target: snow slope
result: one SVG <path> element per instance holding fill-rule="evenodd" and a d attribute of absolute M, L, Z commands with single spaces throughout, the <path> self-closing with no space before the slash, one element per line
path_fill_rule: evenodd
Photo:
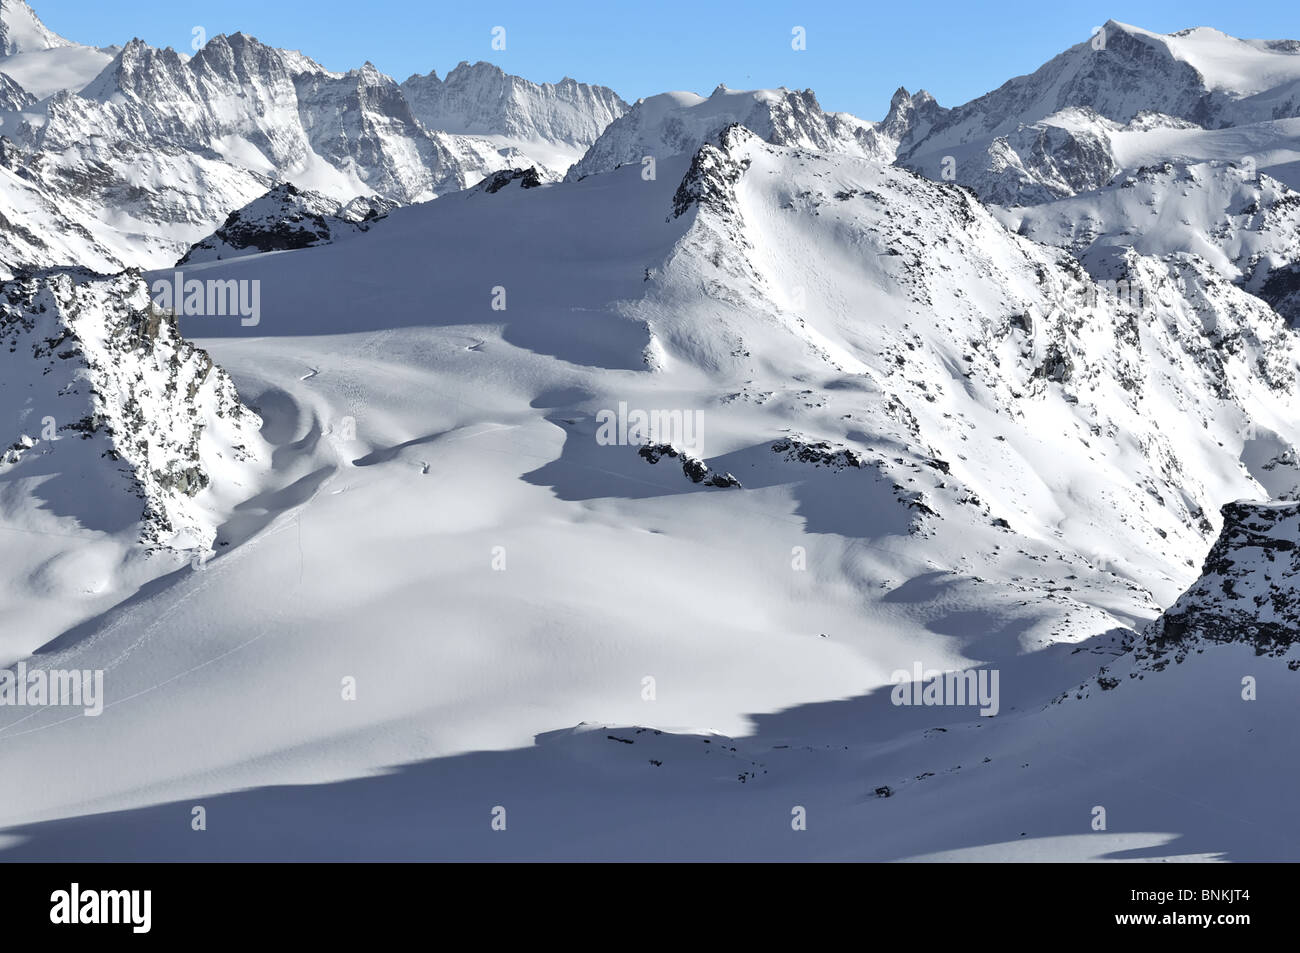
<path fill-rule="evenodd" d="M 1296 342 L 1276 313 L 1193 258 L 1124 257 L 1127 278 L 1151 296 L 1140 310 L 1100 289 L 1066 253 L 1013 234 L 966 192 L 868 159 L 779 146 L 732 126 L 692 155 L 664 158 L 649 182 L 637 166 L 529 189 L 523 176 L 392 212 L 381 226 L 346 242 L 195 265 L 195 277 L 262 281 L 262 323 L 183 317 L 260 416 L 271 463 L 221 526 L 204 572 L 181 568 L 61 635 L 35 658 L 48 667 L 105 668 L 110 703 L 101 719 L 0 709 L 0 744 L 20 770 L 0 777 L 8 857 L 344 857 L 1291 858 L 1294 833 L 1273 766 L 1295 755 L 1283 717 L 1287 666 L 1259 667 L 1259 707 L 1218 699 L 1250 653 L 1239 645 L 1141 680 L 1142 691 L 1062 690 L 1088 682 L 1194 580 L 1224 499 L 1263 494 L 1252 438 L 1278 448 L 1296 443 Z M 620 405 L 703 413 L 698 457 L 742 486 L 713 487 L 598 436 L 601 412 Z M 892 673 L 974 667 L 1000 672 L 999 714 L 892 705 Z M 1230 760 L 1193 759 L 1167 738 L 1190 733 Z M 189 830 L 191 805 L 208 806 L 210 832 Z M 1109 830 L 1091 832 L 1093 806 L 1108 806 Z M 489 828 L 496 805 L 510 812 L 505 834 Z M 808 810 L 808 831 L 789 826 L 797 806 Z"/>
<path fill-rule="evenodd" d="M 0 286 L 0 360 L 0 410 L 5 448 L 0 455 L 0 548 L 7 569 L 3 595 L 8 620 L 0 653 L 22 655 L 60 630 L 112 605 L 147 579 L 209 550 L 230 508 L 241 501 L 264 464 L 259 420 L 242 405 L 228 376 L 205 352 L 179 337 L 175 317 L 156 310 L 138 273 L 102 278 L 90 272 L 71 270 L 30 274 Z"/>
<path fill-rule="evenodd" d="M 1280 286 L 1300 261 L 1300 195 L 1247 164 L 1211 162 L 1192 164 L 1165 162 L 1119 176 L 1114 183 L 1090 192 L 1026 208 L 1009 209 L 998 214 L 1011 229 L 1040 241 L 1070 249 L 1086 265 L 1105 261 L 1128 248 L 1145 255 L 1164 256 L 1179 253 L 1197 255 L 1220 274 L 1264 298 L 1290 320 L 1298 319 L 1300 312 Z M 1279 291 L 1265 290 L 1271 283 L 1279 285 Z"/>

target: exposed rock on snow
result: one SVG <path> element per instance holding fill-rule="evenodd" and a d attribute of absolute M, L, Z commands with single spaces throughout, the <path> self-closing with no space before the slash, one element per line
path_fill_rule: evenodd
<path fill-rule="evenodd" d="M 125 704 L 91 732 L 67 723 L 7 732 L 0 814 L 25 836 L 8 854 L 122 845 L 122 812 L 237 789 L 224 803 L 264 816 L 290 784 L 321 780 L 322 803 L 348 817 L 368 790 L 383 804 L 421 803 L 412 790 L 506 791 L 486 804 L 542 800 L 564 823 L 519 824 L 492 844 L 527 857 L 602 851 L 835 855 L 849 838 L 883 860 L 961 847 L 985 855 L 1089 841 L 1076 852 L 1270 856 L 1295 828 L 1276 769 L 1295 752 L 1285 720 L 1287 665 L 1260 664 L 1261 705 L 1196 706 L 1240 677 L 1220 660 L 1294 654 L 1300 479 L 1300 345 L 1280 313 L 1295 301 L 1295 199 L 1272 173 L 1252 178 L 1241 143 L 1262 143 L 1255 170 L 1289 165 L 1292 46 L 1195 31 L 1164 38 L 1123 28 L 1107 52 L 1080 48 L 958 111 L 900 89 L 880 125 L 823 112 L 808 92 L 674 94 L 645 100 L 598 134 L 622 103 L 597 87 L 525 85 L 484 64 L 397 84 L 370 65 L 343 75 L 236 34 L 189 58 L 131 43 L 93 83 L 50 96 L 16 74 L 0 142 L 0 261 L 24 274 L 0 286 L 0 611 L 0 648 L 17 658 L 58 635 L 79 666 L 112 667 Z M 204 278 L 261 281 L 277 320 L 258 329 L 181 315 L 214 357 L 186 343 L 137 275 L 30 269 L 33 263 L 72 259 L 108 272 L 142 255 L 166 264 L 217 225 Z M 892 704 L 886 678 L 908 668 L 1001 674 L 998 718 Z M 591 411 L 628 405 L 707 416 L 709 457 L 692 439 L 604 440 Z M 732 825 L 630 825 L 604 794 L 645 791 L 646 779 L 694 818 L 701 792 L 738 818 Z M 382 817 L 320 851 L 478 853 L 485 839 L 443 826 L 450 852 Z M 207 549 L 217 535 L 232 548 L 214 572 L 142 585 L 180 563 L 161 547 Z M 811 790 L 821 806 L 795 847 L 769 805 L 802 804 Z M 288 812 L 272 849 L 258 835 L 219 850 L 255 854 L 313 842 Z M 185 825 L 144 824 L 143 850 L 194 852 Z M 1106 804 L 1131 839 L 1084 833 L 1090 804 Z M 1046 704 L 1118 652 L 1116 663 L 1081 688 L 1101 705 Z M 370 686 L 361 705 L 327 704 L 341 671 Z M 651 707 L 664 724 L 709 724 L 738 735 L 627 727 Z M 726 801 L 714 763 L 771 798 Z M 586 181 L 553 181 L 589 137 Z M 396 203 L 437 195 L 350 239 Z M 1263 797 L 1277 824 L 1237 824 Z M 74 840 L 43 820 L 90 817 Z M 1182 732 L 1217 757 L 1158 742 Z M 215 257 L 282 247 L 297 251 L 232 262 Z M 953 155 L 955 181 L 919 159 Z M 262 411 L 265 426 L 238 402 L 235 379 Z M 545 735 L 589 717 L 601 726 Z"/>
<path fill-rule="evenodd" d="M 1139 660 L 1152 660 L 1151 668 L 1159 668 L 1206 643 L 1238 642 L 1253 645 L 1258 655 L 1285 656 L 1300 639 L 1300 502 L 1267 503 L 1236 501 L 1222 507 L 1223 528 L 1205 560 L 1200 579 L 1148 628 L 1134 653 Z"/>
<path fill-rule="evenodd" d="M 1215 162 L 1189 164 L 1166 162 L 1125 173 L 1104 188 L 1027 208 L 997 212 L 1010 228 L 1039 241 L 1069 249 L 1099 278 L 1108 276 L 1109 263 L 1129 249 L 1151 256 L 1193 254 L 1224 277 L 1264 299 L 1288 320 L 1298 318 L 1295 273 L 1300 264 L 1300 195 L 1274 179 L 1239 163 Z"/>
<path fill-rule="evenodd" d="M 681 361 L 747 376 L 779 367 L 804 380 L 810 361 L 830 374 L 859 375 L 862 405 L 871 429 L 856 438 L 875 448 L 892 441 L 900 450 L 890 476 L 931 513 L 961 514 L 963 502 L 978 501 L 978 518 L 1022 532 L 1055 534 L 1028 506 L 1006 506 L 1021 495 L 1018 483 L 1078 479 L 1069 508 L 1098 492 L 1103 472 L 1118 481 L 1086 506 L 1098 526 L 1113 519 L 1102 512 L 1124 496 L 1126 515 L 1097 541 L 1114 547 L 1117 534 L 1167 553 L 1202 550 L 1224 495 L 1242 493 L 1204 482 L 1208 471 L 1225 465 L 1252 486 L 1282 482 L 1242 440 L 1243 422 L 1252 420 L 1279 437 L 1273 457 L 1297 440 L 1296 428 L 1281 420 L 1297 402 L 1297 343 L 1277 314 L 1194 255 L 1144 256 L 1118 245 L 1087 259 L 1092 275 L 1071 256 L 1012 235 L 966 191 L 861 159 L 772 146 L 738 125 L 698 149 L 674 197 L 672 220 L 688 220 L 691 227 L 655 278 L 646 307 L 664 368 Z M 949 464 L 939 487 L 907 484 L 935 458 Z M 683 288 L 707 287 L 709 304 L 691 303 Z M 828 430 L 812 439 L 862 446 Z M 842 302 L 870 302 L 860 319 Z M 1030 447 L 1049 438 L 1055 447 L 1047 457 Z M 1013 465 L 999 442 L 1018 444 Z M 1000 433 L 1003 419 L 1020 434 Z"/>
<path fill-rule="evenodd" d="M 494 173 L 477 186 L 488 194 L 495 194 L 512 183 L 518 181 L 521 188 L 526 189 L 538 187 L 543 183 L 535 167 L 531 167 L 527 169 L 514 169 L 504 170 Z"/>
<path fill-rule="evenodd" d="M 1208 128 L 1296 115 L 1300 77 L 1300 50 L 1287 46 L 1234 38 L 1205 27 L 1164 35 L 1109 20 L 1096 37 L 1085 39 L 1027 76 L 1015 77 L 998 89 L 949 111 L 903 158 L 1009 134 L 1024 124 L 1035 123 L 1071 107 L 1087 107 L 1099 116 L 1124 125 L 1146 113 L 1158 113 Z"/>
<path fill-rule="evenodd" d="M 649 463 L 656 464 L 665 456 L 675 460 L 680 458 L 684 475 L 694 483 L 720 488 L 741 488 L 741 483 L 732 474 L 713 471 L 705 462 L 673 447 L 669 444 L 645 444 L 639 448 L 638 454 Z"/>
<path fill-rule="evenodd" d="M 373 222 L 385 216 L 397 204 L 377 196 L 359 197 L 345 204 L 318 193 L 300 190 L 290 183 L 283 183 L 243 208 L 232 213 L 214 234 L 192 246 L 177 264 L 197 263 L 273 251 L 298 249 L 331 242 L 343 235 L 367 231 Z"/>
<path fill-rule="evenodd" d="M 173 316 L 154 307 L 138 272 L 104 278 L 82 270 L 34 273 L 0 285 L 0 342 L 5 369 L 0 378 L 0 403 L 9 421 L 34 413 L 44 431 L 39 442 L 22 436 L 0 464 L 0 471 L 12 478 L 57 472 L 64 493 L 47 501 L 51 508 L 95 529 L 130 494 L 141 500 L 138 536 L 146 543 L 188 549 L 210 547 L 216 533 L 215 516 L 202 494 L 218 471 L 225 480 L 236 479 L 241 466 L 253 463 L 261 445 L 258 417 L 242 405 L 229 377 L 200 349 L 181 338 Z"/>

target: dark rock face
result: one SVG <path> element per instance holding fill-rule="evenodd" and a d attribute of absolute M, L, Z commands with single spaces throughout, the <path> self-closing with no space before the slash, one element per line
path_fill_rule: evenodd
<path fill-rule="evenodd" d="M 1137 658 L 1155 659 L 1167 665 L 1167 654 L 1182 655 L 1198 643 L 1240 642 L 1254 645 L 1257 654 L 1283 655 L 1300 636 L 1300 502 L 1258 503 L 1239 501 L 1223 506 L 1224 529 L 1206 557 L 1201 578 L 1163 615 L 1144 632 L 1145 641 L 1136 648 Z"/>
<path fill-rule="evenodd" d="M 807 442 L 796 438 L 785 438 L 774 443 L 771 448 L 776 453 L 785 455 L 789 460 L 823 466 L 838 470 L 846 467 L 861 468 L 867 465 L 859 452 L 851 448 L 834 446 L 826 441 Z"/>
<path fill-rule="evenodd" d="M 0 350 L 0 406 L 36 393 L 49 420 L 44 430 L 24 433 L 0 457 L 0 472 L 33 465 L 50 453 L 55 465 L 112 493 L 136 496 L 142 503 L 139 534 L 145 544 L 183 548 L 209 544 L 216 531 L 196 497 L 211 484 L 210 465 L 244 463 L 262 421 L 242 404 L 231 380 L 206 352 L 181 337 L 174 314 L 156 308 L 138 271 L 105 277 L 79 268 L 32 272 L 0 285 Z"/>
<path fill-rule="evenodd" d="M 543 185 L 540 176 L 535 166 L 527 169 L 510 169 L 498 171 L 487 178 L 482 187 L 485 193 L 494 194 L 515 181 L 520 181 L 520 188 L 529 189 Z"/>
<path fill-rule="evenodd" d="M 282 183 L 242 208 L 232 212 L 213 234 L 192 246 L 178 265 L 273 251 L 294 250 L 332 242 L 342 234 L 368 230 L 373 222 L 384 218 L 397 204 L 377 196 L 358 198 L 343 205 L 319 193 L 299 189 L 291 183 Z"/>
<path fill-rule="evenodd" d="M 932 128 L 944 122 L 950 110 L 940 106 L 928 91 L 920 90 L 914 95 L 901 86 L 892 97 L 889 111 L 880 128 L 881 132 L 898 142 L 897 149 L 901 154 L 926 135 Z"/>
<path fill-rule="evenodd" d="M 1054 343 L 1049 346 L 1048 351 L 1043 361 L 1034 371 L 1034 378 L 1040 378 L 1059 383 L 1064 383 L 1070 380 L 1074 370 L 1074 363 L 1070 356 L 1058 345 Z"/>
<path fill-rule="evenodd" d="M 1300 324 L 1300 262 L 1292 262 L 1271 271 L 1257 295 L 1265 301 L 1294 327 Z"/>
<path fill-rule="evenodd" d="M 684 475 L 694 483 L 717 488 L 742 488 L 741 482 L 730 473 L 721 473 L 711 470 L 705 462 L 678 450 L 668 443 L 651 443 L 639 447 L 638 454 L 649 463 L 656 464 L 664 457 L 681 460 Z"/>
<path fill-rule="evenodd" d="M 679 217 L 695 205 L 726 210 L 734 199 L 734 189 L 748 165 L 748 160 L 735 161 L 729 153 L 731 148 L 748 138 L 754 138 L 752 133 L 737 123 L 723 130 L 719 136 L 719 145 L 706 144 L 694 155 L 691 166 L 675 193 L 673 203 L 673 218 Z"/>

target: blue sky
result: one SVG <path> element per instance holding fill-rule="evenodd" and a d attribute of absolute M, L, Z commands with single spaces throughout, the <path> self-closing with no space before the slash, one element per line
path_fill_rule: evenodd
<path fill-rule="evenodd" d="M 349 70 L 368 60 L 398 80 L 434 69 L 443 75 L 461 60 L 487 60 L 535 81 L 555 81 L 565 75 L 610 86 L 629 101 L 669 89 L 690 89 L 707 95 L 720 81 L 733 88 L 813 87 L 824 107 L 878 120 L 897 86 L 928 89 L 945 105 L 957 105 L 1035 67 L 1088 35 L 1109 17 L 1164 33 L 1205 24 L 1239 36 L 1300 39 L 1300 3 L 1279 0 L 1131 2 L 1113 8 L 1068 0 L 986 4 L 964 0 L 930 0 L 926 2 L 680 2 L 676 0 L 577 2 L 438 3 L 427 0 L 145 0 L 29 0 L 51 29 L 79 42 L 105 46 L 139 36 L 151 44 L 189 51 L 195 25 L 212 35 L 242 30 L 272 45 L 300 49 L 332 70 Z M 791 50 L 791 29 L 797 25 L 806 29 L 807 50 Z M 491 30 L 506 27 L 506 51 L 491 49 Z"/>

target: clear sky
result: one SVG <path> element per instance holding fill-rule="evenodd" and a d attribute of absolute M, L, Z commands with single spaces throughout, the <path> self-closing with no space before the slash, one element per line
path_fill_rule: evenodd
<path fill-rule="evenodd" d="M 49 27 L 67 38 L 101 47 L 139 37 L 152 44 L 189 52 L 196 25 L 210 35 L 243 31 L 271 45 L 299 49 L 332 70 L 344 71 L 369 61 L 398 80 L 434 69 L 442 76 L 461 60 L 486 60 L 534 81 L 555 81 L 564 76 L 609 86 L 629 101 L 666 90 L 687 89 L 706 95 L 720 82 L 733 88 L 812 87 L 825 107 L 879 120 L 897 86 L 929 89 L 943 105 L 958 105 L 1032 69 L 1082 39 L 1108 18 L 1162 32 L 1209 25 L 1239 37 L 1300 38 L 1300 4 L 1294 0 L 1211 0 L 1135 0 L 1111 7 L 1071 0 L 878 2 L 722 2 L 665 0 L 435 2 L 420 0 L 28 0 Z M 807 49 L 795 52 L 790 41 L 795 25 L 806 29 Z M 505 51 L 492 49 L 492 29 L 505 27 Z"/>

